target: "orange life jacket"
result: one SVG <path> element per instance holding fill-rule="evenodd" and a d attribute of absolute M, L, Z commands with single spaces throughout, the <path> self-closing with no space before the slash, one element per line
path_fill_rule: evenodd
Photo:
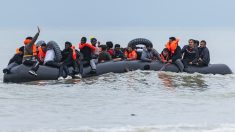
<path fill-rule="evenodd" d="M 20 52 L 18 47 L 16 50 L 16 54 L 19 54 Z"/>
<path fill-rule="evenodd" d="M 126 57 L 130 59 L 135 60 L 137 59 L 137 54 L 135 50 L 132 50 L 129 54 L 126 50 L 124 53 Z"/>
<path fill-rule="evenodd" d="M 76 50 L 74 45 L 71 46 L 72 52 L 72 56 L 73 60 L 76 60 L 77 59 L 77 55 Z"/>
<path fill-rule="evenodd" d="M 93 52 L 97 49 L 92 45 L 88 43 L 83 44 L 79 43 L 79 48 L 80 50 L 84 48 L 85 46 L 89 47 L 92 51 Z"/>
<path fill-rule="evenodd" d="M 171 44 L 169 41 L 166 45 L 166 47 L 170 52 L 172 54 L 174 54 L 179 42 L 179 39 L 175 39 L 177 40 L 171 42 Z"/>
<path fill-rule="evenodd" d="M 33 56 L 37 56 L 37 49 L 36 44 L 33 44 L 32 48 L 33 54 Z M 24 44 L 27 45 L 32 41 L 30 39 L 26 39 L 25 41 L 24 39 Z M 27 54 L 26 56 L 28 56 Z"/>
<path fill-rule="evenodd" d="M 42 46 L 38 47 L 38 55 L 37 53 L 38 58 L 42 63 L 46 55 L 46 52 L 44 52 L 41 47 Z"/>

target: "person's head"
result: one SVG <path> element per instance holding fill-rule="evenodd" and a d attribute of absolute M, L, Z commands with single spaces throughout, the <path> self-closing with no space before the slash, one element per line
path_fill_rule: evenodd
<path fill-rule="evenodd" d="M 71 42 L 66 41 L 65 44 L 65 49 L 67 49 L 71 48 L 72 44 Z"/>
<path fill-rule="evenodd" d="M 115 44 L 114 48 L 115 46 L 115 50 L 119 51 L 121 47 L 120 44 Z"/>
<path fill-rule="evenodd" d="M 85 44 L 87 42 L 87 38 L 86 37 L 82 37 L 81 40 L 81 44 Z"/>
<path fill-rule="evenodd" d="M 32 41 L 32 37 L 27 37 L 24 41 L 25 46 L 26 45 L 28 44 Z"/>
<path fill-rule="evenodd" d="M 198 40 L 194 40 L 194 46 L 197 47 L 199 46 L 199 41 Z"/>
<path fill-rule="evenodd" d="M 102 51 L 107 51 L 107 46 L 105 45 L 100 45 Z"/>
<path fill-rule="evenodd" d="M 169 50 L 166 48 L 164 48 L 162 52 L 163 56 L 168 56 L 169 54 Z"/>
<path fill-rule="evenodd" d="M 176 40 L 176 38 L 174 37 L 170 37 L 169 40 L 170 43 Z"/>
<path fill-rule="evenodd" d="M 149 51 L 151 51 L 153 47 L 152 45 L 146 45 L 146 49 Z"/>
<path fill-rule="evenodd" d="M 47 48 L 47 47 L 46 43 L 42 43 L 44 44 L 41 44 L 42 51 L 45 52 L 46 52 Z"/>
<path fill-rule="evenodd" d="M 132 52 L 133 48 L 129 46 L 129 47 L 126 48 L 127 52 Z"/>
<path fill-rule="evenodd" d="M 91 44 L 94 46 L 96 46 L 97 42 L 97 39 L 95 38 L 91 38 Z"/>
<path fill-rule="evenodd" d="M 202 48 L 206 47 L 206 41 L 204 40 L 203 39 L 200 43 L 200 47 Z"/>
<path fill-rule="evenodd" d="M 113 42 L 111 41 L 107 41 L 106 43 L 107 49 L 112 49 L 113 47 Z"/>
<path fill-rule="evenodd" d="M 189 39 L 188 44 L 189 42 L 189 47 L 192 48 L 194 48 L 195 44 L 194 45 L 194 40 L 193 39 Z"/>

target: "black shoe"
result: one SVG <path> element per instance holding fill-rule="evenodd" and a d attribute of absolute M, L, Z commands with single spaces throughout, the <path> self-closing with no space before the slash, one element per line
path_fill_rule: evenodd
<path fill-rule="evenodd" d="M 8 69 L 3 69 L 3 73 L 8 74 L 10 73 L 10 70 Z"/>
<path fill-rule="evenodd" d="M 28 72 L 28 73 L 34 76 L 37 76 L 37 73 L 35 71 L 31 70 Z"/>

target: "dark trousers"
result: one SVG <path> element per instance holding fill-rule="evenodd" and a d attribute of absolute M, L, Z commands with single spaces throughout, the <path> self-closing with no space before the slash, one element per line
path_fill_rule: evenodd
<path fill-rule="evenodd" d="M 82 61 L 79 61 L 77 60 L 77 61 L 74 61 L 74 70 L 75 70 L 75 72 L 77 75 L 78 73 L 83 74 L 83 62 Z M 79 70 L 78 70 L 79 69 Z M 78 72 L 79 71 L 79 72 Z"/>
<path fill-rule="evenodd" d="M 32 66 L 31 70 L 35 72 L 39 69 L 39 65 L 40 63 L 36 60 L 26 60 L 22 63 L 27 66 Z"/>
<path fill-rule="evenodd" d="M 175 64 L 178 68 L 180 72 L 183 72 L 184 68 L 184 65 L 181 60 L 182 59 L 178 59 L 174 62 Z"/>
<path fill-rule="evenodd" d="M 59 76 L 63 76 L 63 72 L 65 72 L 66 76 L 68 75 L 72 75 L 80 73 L 81 74 L 83 74 L 83 63 L 80 61 L 70 61 L 72 62 L 67 62 L 62 64 L 60 67 L 60 71 Z M 74 71 L 73 69 L 73 73 L 70 73 L 69 71 L 69 67 L 73 67 Z"/>
<path fill-rule="evenodd" d="M 67 76 L 69 72 L 67 67 L 64 65 L 54 61 L 49 61 L 44 64 L 47 66 L 54 67 L 55 68 L 59 68 L 59 77 L 62 76 L 63 76 L 63 71 L 65 71 L 66 75 Z"/>
<path fill-rule="evenodd" d="M 72 75 L 69 73 L 68 64 L 65 63 L 61 65 L 59 69 L 59 76 L 63 76 L 63 72 L 64 70 L 66 77 L 68 75 Z"/>

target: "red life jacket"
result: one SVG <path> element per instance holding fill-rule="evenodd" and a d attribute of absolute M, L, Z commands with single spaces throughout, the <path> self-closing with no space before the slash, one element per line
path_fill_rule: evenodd
<path fill-rule="evenodd" d="M 164 57 L 164 55 L 162 54 L 160 54 L 160 57 L 163 62 L 167 62 L 169 60 L 169 56 Z"/>
<path fill-rule="evenodd" d="M 77 55 L 76 50 L 74 45 L 71 46 L 72 52 L 72 56 L 73 60 L 76 60 L 77 59 Z"/>
<path fill-rule="evenodd" d="M 41 47 L 42 46 L 38 47 L 38 54 L 37 54 L 39 61 L 43 62 L 46 55 L 46 52 L 43 51 Z"/>

